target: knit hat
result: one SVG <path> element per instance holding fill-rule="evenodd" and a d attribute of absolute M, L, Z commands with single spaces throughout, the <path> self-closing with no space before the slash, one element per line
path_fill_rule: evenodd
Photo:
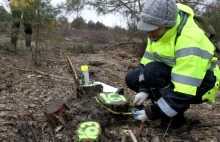
<path fill-rule="evenodd" d="M 138 23 L 137 27 L 139 30 L 148 31 L 153 31 L 159 28 L 160 27 L 172 27 L 176 24 L 176 20 L 178 11 L 175 0 L 146 0 L 146 2 L 140 15 L 140 20 Z"/>

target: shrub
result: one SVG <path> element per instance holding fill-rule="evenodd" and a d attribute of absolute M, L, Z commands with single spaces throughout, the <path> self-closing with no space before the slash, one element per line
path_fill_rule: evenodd
<path fill-rule="evenodd" d="M 85 29 L 87 26 L 86 22 L 82 17 L 78 17 L 74 19 L 72 23 L 72 27 L 78 29 Z"/>

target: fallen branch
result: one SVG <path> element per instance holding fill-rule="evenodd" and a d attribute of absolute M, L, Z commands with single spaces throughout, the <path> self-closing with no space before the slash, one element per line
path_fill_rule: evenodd
<path fill-rule="evenodd" d="M 13 110 L 7 109 L 0 109 L 0 112 L 9 111 L 18 111 L 14 109 L 15 110 L 11 109 Z"/>
<path fill-rule="evenodd" d="M 136 44 L 141 44 L 139 43 L 133 42 L 129 43 L 123 42 L 124 43 L 120 43 L 113 45 L 110 44 L 104 47 L 105 48 L 111 48 L 123 45 Z"/>
<path fill-rule="evenodd" d="M 67 61 L 68 59 L 69 66 L 73 75 L 73 78 L 77 87 L 81 86 L 80 85 L 79 79 L 76 72 L 70 59 L 68 55 L 67 57 Z"/>
<path fill-rule="evenodd" d="M 195 125 L 192 127 L 211 127 L 220 126 L 220 122 L 219 124 L 209 124 L 199 125 Z"/>
<path fill-rule="evenodd" d="M 34 70 L 22 69 L 18 68 L 5 65 L 4 64 L 5 67 L 13 69 L 22 71 L 27 72 L 33 72 L 38 74 L 52 77 L 57 78 L 69 80 L 73 80 L 72 79 L 59 76 L 54 75 L 39 71 Z"/>

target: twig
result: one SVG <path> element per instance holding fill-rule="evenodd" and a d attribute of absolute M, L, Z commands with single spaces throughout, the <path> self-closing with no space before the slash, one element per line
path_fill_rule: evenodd
<path fill-rule="evenodd" d="M 41 130 L 42 136 L 42 140 L 44 140 L 44 128 L 42 126 L 42 132 Z"/>
<path fill-rule="evenodd" d="M 138 136 L 141 136 L 142 134 L 144 123 L 144 122 L 143 120 L 140 124 L 140 126 L 138 130 Z"/>
<path fill-rule="evenodd" d="M 18 132 L 18 133 L 21 137 L 27 141 L 28 141 L 28 139 L 25 134 L 23 130 L 22 132 L 22 127 L 21 126 L 17 126 Z M 20 133 L 19 134 L 19 132 L 20 132 Z"/>
<path fill-rule="evenodd" d="M 132 131 L 130 130 L 128 130 L 128 133 L 132 140 L 132 142 L 137 142 L 137 140 Z"/>
<path fill-rule="evenodd" d="M 192 2 L 188 1 L 187 3 L 194 3 L 198 5 L 202 5 L 208 7 L 209 6 L 213 8 L 217 8 L 213 6 L 212 6 L 209 4 L 202 3 L 198 2 Z"/>
<path fill-rule="evenodd" d="M 127 141 L 126 138 L 127 137 L 125 133 L 122 133 L 122 135 L 121 142 L 126 142 Z"/>
<path fill-rule="evenodd" d="M 37 140 L 36 133 L 31 125 L 30 126 L 34 136 L 35 140 Z"/>
<path fill-rule="evenodd" d="M 70 59 L 68 55 L 67 58 L 67 59 L 71 70 L 73 75 L 73 78 L 77 87 L 80 85 L 79 79 L 76 72 Z"/>
<path fill-rule="evenodd" d="M 168 125 L 166 130 L 163 136 L 164 139 L 165 137 L 166 136 L 168 131 L 173 119 L 173 117 L 172 117 L 169 123 L 169 125 Z"/>

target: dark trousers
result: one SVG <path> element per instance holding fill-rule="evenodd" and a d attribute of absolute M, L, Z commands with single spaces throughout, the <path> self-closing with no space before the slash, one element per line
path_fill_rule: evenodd
<path fill-rule="evenodd" d="M 169 85 L 170 83 L 169 87 L 165 89 L 165 92 L 166 93 L 162 94 L 163 98 L 169 105 L 172 108 L 179 113 L 183 113 L 184 112 L 189 108 L 190 104 L 195 104 L 202 103 L 202 96 L 208 91 L 212 88 L 213 88 L 216 80 L 213 71 L 207 71 L 207 72 L 200 87 L 197 88 L 196 96 L 193 96 L 188 94 L 184 94 L 179 92 L 175 92 L 173 91 L 174 87 L 171 81 L 171 73 L 172 67 L 169 66 L 163 63 L 156 62 L 152 62 L 144 66 L 144 79 L 145 77 L 144 86 L 150 90 L 154 90 L 156 93 L 155 92 L 153 97 L 151 91 L 146 93 L 149 93 L 150 97 L 156 101 L 161 97 L 161 95 L 159 90 Z M 139 68 L 128 72 L 128 73 L 125 78 L 125 81 L 128 87 L 132 90 L 136 92 L 140 89 L 139 77 L 140 71 L 143 69 Z M 143 83 L 141 86 L 143 87 Z"/>
<path fill-rule="evenodd" d="M 23 9 L 25 10 L 18 9 L 14 9 L 16 10 L 12 10 L 13 24 L 12 23 L 11 38 L 11 43 L 16 47 L 17 42 L 18 38 L 19 30 L 21 21 L 21 17 L 23 14 L 23 20 L 25 36 L 25 42 L 26 46 L 29 46 L 30 48 L 31 44 L 32 28 L 32 24 L 34 13 L 34 11 L 29 9 Z"/>

